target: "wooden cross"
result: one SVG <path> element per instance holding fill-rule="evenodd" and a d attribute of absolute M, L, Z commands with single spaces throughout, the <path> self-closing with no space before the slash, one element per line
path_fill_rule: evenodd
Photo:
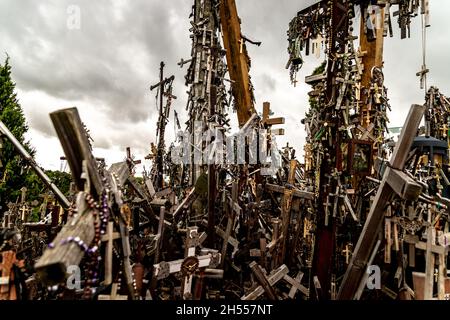
<path fill-rule="evenodd" d="M 215 229 L 216 234 L 222 238 L 222 239 L 226 239 L 227 238 L 228 240 L 228 244 L 232 246 L 233 247 L 233 251 L 232 256 L 238 251 L 239 247 L 239 241 L 235 238 L 231 236 L 231 235 L 227 237 L 225 231 L 216 226 Z M 205 219 L 204 222 L 206 222 L 207 223 Z"/>
<path fill-rule="evenodd" d="M 111 284 L 112 280 L 112 266 L 113 248 L 113 244 L 114 240 L 120 238 L 120 234 L 118 232 L 114 232 L 114 223 L 113 221 L 109 221 L 107 227 L 106 232 L 107 233 L 101 236 L 101 241 L 107 242 L 106 246 L 105 257 L 105 278 L 103 282 L 104 285 L 108 285 Z"/>
<path fill-rule="evenodd" d="M 348 264 L 350 260 L 350 255 L 351 257 L 352 252 L 350 248 L 350 244 L 346 244 L 345 247 L 345 249 L 341 251 L 345 256 L 345 260 L 347 265 Z"/>
<path fill-rule="evenodd" d="M 134 160 L 134 156 L 132 156 L 130 147 L 127 147 L 126 150 L 127 155 L 126 159 L 127 165 L 128 163 L 128 167 L 131 173 L 133 170 L 136 164 L 140 164 L 141 162 L 141 160 Z"/>
<path fill-rule="evenodd" d="M 110 295 L 100 295 L 98 296 L 98 300 L 128 300 L 128 296 L 124 295 L 117 294 L 118 287 L 118 283 L 113 283 L 111 288 L 111 292 Z"/>
<path fill-rule="evenodd" d="M 281 212 L 282 226 L 281 235 L 282 239 L 281 242 L 281 246 L 278 258 L 278 264 L 282 264 L 285 258 L 286 252 L 288 233 L 290 223 L 291 215 L 291 211 L 293 196 L 293 190 L 289 188 L 285 188 L 283 194 L 281 205 Z M 290 160 L 289 172 L 287 182 L 290 186 L 294 184 L 296 168 L 297 168 L 297 160 Z"/>
<path fill-rule="evenodd" d="M 233 228 L 236 216 L 239 216 L 242 210 L 238 203 L 238 182 L 233 180 L 232 189 L 232 198 L 230 199 L 228 198 L 225 205 L 226 206 L 226 210 L 228 217 L 227 226 L 225 232 L 223 236 L 223 242 L 221 254 L 221 267 L 223 267 L 227 250 L 227 248 L 232 229 Z"/>
<path fill-rule="evenodd" d="M 215 268 L 220 263 L 221 255 L 214 250 L 204 249 L 203 251 L 204 255 L 196 256 L 196 248 L 199 244 L 199 240 L 198 227 L 188 227 L 186 231 L 185 250 L 185 258 L 169 262 L 165 262 L 163 261 L 154 265 L 154 275 L 158 280 L 163 279 L 174 273 L 180 272 L 183 278 L 182 281 L 182 299 L 192 299 L 192 282 L 194 273 L 200 268 L 206 268 L 204 267 Z"/>
<path fill-rule="evenodd" d="M 429 73 L 429 69 L 425 66 L 427 65 L 422 65 L 422 67 L 420 71 L 416 73 L 416 76 L 420 77 L 420 88 L 424 90 L 426 78 L 427 73 Z"/>
<path fill-rule="evenodd" d="M 284 277 L 285 280 L 292 285 L 292 286 L 288 294 L 289 298 L 294 299 L 296 292 L 299 291 L 308 296 L 308 289 L 301 285 L 301 281 L 303 277 L 304 274 L 300 271 L 299 271 L 296 276 L 295 278 L 291 278 L 290 276 L 286 275 Z"/>
<path fill-rule="evenodd" d="M 155 254 L 154 263 L 158 263 L 159 261 L 160 255 L 160 251 L 162 247 L 163 236 L 164 230 L 165 212 L 165 208 L 163 205 L 160 209 L 159 223 L 158 226 L 158 232 L 155 239 L 156 239 L 156 247 Z"/>
<path fill-rule="evenodd" d="M 329 222 L 330 207 L 332 206 L 331 202 L 330 201 L 330 196 L 333 196 L 333 194 L 327 194 L 326 198 L 326 202 L 324 204 L 323 202 L 325 213 L 325 217 L 324 222 L 325 226 L 328 226 Z"/>
<path fill-rule="evenodd" d="M 426 263 L 425 274 L 425 281 L 423 289 L 423 294 L 419 293 L 418 295 L 423 296 L 424 300 L 429 300 L 433 299 L 434 275 L 436 260 L 435 254 L 438 256 L 438 292 L 438 300 L 444 300 L 445 292 L 445 282 L 447 277 L 446 270 L 446 257 L 448 253 L 448 248 L 440 245 L 436 245 L 435 236 L 435 231 L 434 226 L 431 225 L 427 227 L 427 242 L 419 242 L 415 243 L 415 249 L 425 250 L 425 259 Z"/>
<path fill-rule="evenodd" d="M 421 185 L 417 183 L 409 176 L 402 171 L 405 164 L 411 147 L 419 125 L 425 110 L 425 106 L 417 105 L 413 105 L 410 110 L 406 120 L 404 128 L 396 145 L 388 167 L 386 169 L 362 231 L 356 246 L 349 265 L 342 281 L 338 295 L 338 299 L 353 299 L 358 290 L 365 273 L 366 266 L 376 245 L 379 231 L 382 225 L 384 217 L 386 205 L 390 200 L 394 193 L 404 199 L 411 200 L 417 200 L 420 194 L 422 189 Z"/>
<path fill-rule="evenodd" d="M 345 188 L 342 184 L 340 178 L 340 173 L 336 171 L 333 175 L 337 181 L 337 184 L 335 193 L 330 193 L 329 195 L 334 197 L 333 210 L 333 217 L 336 217 L 338 208 L 339 200 L 341 198 L 345 207 L 351 215 L 353 219 L 357 222 L 359 221 L 359 220 L 354 211 L 349 198 L 348 195 L 349 194 L 351 189 L 345 189 Z M 346 216 L 346 212 L 343 218 L 342 216 L 342 220 Z M 345 209 L 342 210 L 345 211 Z"/>
<path fill-rule="evenodd" d="M 360 140 L 365 140 L 369 139 L 376 143 L 377 139 L 377 138 L 372 135 L 372 132 L 375 126 L 372 122 L 367 128 L 362 127 L 364 126 L 358 125 L 357 128 L 362 134 L 362 135 L 360 138 Z"/>
<path fill-rule="evenodd" d="M 290 190 L 292 190 L 292 194 L 294 198 L 298 198 L 310 200 L 313 200 L 315 196 L 313 192 L 306 191 L 298 189 L 294 187 Z M 274 184 L 266 183 L 264 188 L 268 191 L 277 193 L 282 194 L 284 193 L 285 188 L 282 186 Z"/>
<path fill-rule="evenodd" d="M 268 102 L 264 102 L 263 105 L 262 124 L 268 127 L 270 127 L 273 125 L 283 124 L 285 123 L 285 119 L 284 117 L 270 118 L 269 117 L 271 114 L 270 103 Z M 282 129 L 278 129 L 280 130 L 271 130 L 272 133 L 278 135 L 282 135 L 284 134 L 284 130 Z"/>
<path fill-rule="evenodd" d="M 30 211 L 30 209 L 24 204 L 19 210 L 21 219 L 23 222 L 27 222 L 28 218 L 27 220 L 27 215 Z"/>
<path fill-rule="evenodd" d="M 285 147 L 282 148 L 284 153 L 289 154 L 292 152 L 293 148 L 294 147 L 289 146 L 289 142 L 287 142 Z"/>
<path fill-rule="evenodd" d="M 346 71 L 346 73 L 343 80 L 341 77 L 341 82 L 342 82 L 339 87 L 339 93 L 336 103 L 335 109 L 337 110 L 341 109 L 341 105 L 344 98 L 346 91 L 348 83 L 349 85 L 350 71 Z"/>
<path fill-rule="evenodd" d="M 302 277 L 302 273 L 298 273 L 295 279 L 294 279 L 288 275 L 289 270 L 287 266 L 283 264 L 279 267 L 271 272 L 267 277 L 263 274 L 264 278 L 268 281 L 265 284 L 266 287 L 271 287 L 273 291 L 273 286 L 282 280 L 286 281 L 287 283 L 291 284 L 291 288 L 288 295 L 291 298 L 295 296 L 296 291 L 299 291 L 308 296 L 308 289 L 302 285 L 300 283 Z M 249 293 L 240 298 L 242 300 L 255 300 L 266 292 L 263 286 L 259 285 Z M 256 265 L 252 265 L 254 269 Z M 266 290 L 271 290 L 270 288 Z"/>

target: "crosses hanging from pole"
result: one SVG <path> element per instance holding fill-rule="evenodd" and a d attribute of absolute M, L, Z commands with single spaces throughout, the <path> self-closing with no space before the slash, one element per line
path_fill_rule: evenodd
<path fill-rule="evenodd" d="M 174 77 L 173 75 L 167 78 L 164 78 L 164 68 L 165 64 L 161 60 L 160 67 L 160 82 L 149 87 L 151 91 L 158 88 L 159 104 L 159 116 L 157 124 L 157 129 L 156 136 L 158 140 L 157 149 L 154 166 L 152 171 L 153 173 L 153 184 L 158 191 L 164 188 L 164 167 L 165 145 L 165 129 L 168 122 L 171 104 L 173 99 L 177 99 L 177 97 L 172 94 Z M 167 100 L 164 106 L 164 96 Z"/>

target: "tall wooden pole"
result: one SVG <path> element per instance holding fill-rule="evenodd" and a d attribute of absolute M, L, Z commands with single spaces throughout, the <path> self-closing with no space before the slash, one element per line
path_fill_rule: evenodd
<path fill-rule="evenodd" d="M 379 22 L 374 24 L 375 28 L 381 26 L 375 32 L 376 38 L 372 40 L 369 40 L 365 29 L 366 20 L 363 13 L 361 17 L 360 30 L 360 50 L 362 54 L 362 63 L 364 68 L 361 80 L 361 87 L 368 90 L 362 90 L 361 95 L 361 101 L 367 101 L 368 91 L 370 89 L 372 69 L 375 67 L 381 68 L 383 64 L 384 28 L 384 8 L 380 8 L 380 13 L 377 19 L 380 19 Z M 361 114 L 361 123 L 364 128 L 367 128 L 370 122 L 366 118 L 367 113 L 371 111 L 368 108 L 368 104 L 364 103 Z M 362 7 L 360 11 L 364 12 Z"/>

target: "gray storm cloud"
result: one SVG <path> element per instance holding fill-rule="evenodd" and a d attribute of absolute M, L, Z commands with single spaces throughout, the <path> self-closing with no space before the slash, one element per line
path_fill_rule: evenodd
<path fill-rule="evenodd" d="M 91 129 L 96 147 L 105 149 L 130 146 L 145 150 L 155 138 L 157 112 L 154 97 L 156 93 L 148 91 L 151 84 L 158 82 L 159 61 L 166 61 L 166 75 L 175 74 L 174 94 L 179 98 L 171 105 L 180 115 L 182 123 L 188 119 L 185 110 L 187 96 L 184 78 L 186 70 L 176 65 L 180 58 L 189 58 L 191 41 L 188 30 L 192 1 L 184 0 L 161 1 L 157 0 L 133 0 L 123 1 L 101 0 L 92 1 L 84 0 L 1 0 L 0 5 L 0 52 L 7 52 L 11 58 L 14 79 L 21 94 L 25 96 L 38 91 L 53 99 L 66 102 L 70 107 L 78 102 L 83 104 L 82 110 L 83 119 Z M 236 0 L 244 36 L 263 42 L 261 47 L 248 46 L 252 62 L 251 74 L 256 93 L 257 109 L 261 110 L 263 101 L 270 101 L 275 115 L 286 117 L 286 136 L 279 139 L 281 145 L 288 141 L 301 152 L 305 134 L 300 121 L 308 107 L 307 86 L 301 82 L 323 59 L 308 58 L 298 77 L 299 82 L 295 88 L 289 83 L 289 74 L 285 67 L 288 56 L 286 34 L 288 24 L 297 12 L 315 1 Z M 398 28 L 394 17 L 394 38 L 385 38 L 385 77 L 393 110 L 390 125 L 401 125 L 411 104 L 424 102 L 424 94 L 415 75 L 421 65 L 420 17 L 413 19 L 412 39 L 400 40 Z M 445 32 L 450 14 L 450 2 L 431 1 L 432 26 L 428 31 L 428 66 L 431 70 L 428 83 L 439 87 L 441 91 L 450 95 L 450 84 L 447 61 L 450 50 L 450 40 Z M 53 136 L 54 132 L 47 113 L 62 106 L 55 104 L 42 109 L 47 100 L 37 101 L 27 98 L 21 103 L 28 117 L 30 127 L 43 136 Z M 79 31 L 67 29 L 68 9 L 71 4 L 80 7 L 81 23 Z M 174 136 L 173 123 L 169 123 L 168 140 Z M 38 151 L 46 146 L 34 145 Z"/>

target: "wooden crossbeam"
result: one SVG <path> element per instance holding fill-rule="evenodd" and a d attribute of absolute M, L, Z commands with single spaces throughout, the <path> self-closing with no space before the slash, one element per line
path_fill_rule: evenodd
<path fill-rule="evenodd" d="M 242 35 L 240 25 L 240 20 L 238 16 L 235 0 L 222 0 L 219 5 L 220 7 L 220 19 L 222 30 L 223 43 L 226 50 L 226 54 L 228 69 L 232 82 L 231 86 L 236 105 L 239 125 L 241 127 L 251 118 L 252 114 L 256 113 L 254 106 L 252 89 L 249 74 L 249 60 L 245 44 L 242 39 Z"/>
<path fill-rule="evenodd" d="M 84 185 L 85 181 L 82 177 L 83 169 L 83 160 L 86 163 L 91 184 L 91 192 L 94 198 L 100 194 L 102 189 L 102 180 L 98 171 L 97 163 L 92 153 L 89 140 L 78 112 L 76 108 L 69 108 L 60 110 L 50 113 L 50 117 L 53 123 L 54 127 L 62 146 L 72 174 L 73 179 L 78 190 L 84 190 Z"/>
<path fill-rule="evenodd" d="M 310 192 L 293 188 L 292 190 L 292 194 L 294 198 L 301 198 L 311 200 L 313 200 L 315 196 L 313 192 Z M 272 184 L 267 183 L 265 186 L 266 190 L 282 194 L 283 193 L 285 188 L 283 186 Z"/>

